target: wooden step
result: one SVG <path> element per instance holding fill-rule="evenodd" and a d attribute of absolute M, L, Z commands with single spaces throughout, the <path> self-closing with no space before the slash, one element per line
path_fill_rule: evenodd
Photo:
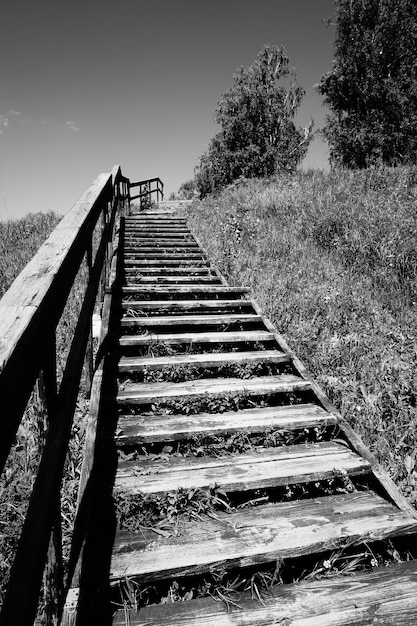
<path fill-rule="evenodd" d="M 134 610 L 118 611 L 113 619 L 113 626 L 145 626 L 221 626 L 271 626 L 275 624 L 298 626 L 367 626 L 376 625 L 417 626 L 417 561 L 412 561 L 375 569 L 370 572 L 358 572 L 353 576 L 335 576 L 285 585 L 277 585 L 269 589 L 267 594 L 263 594 L 262 602 L 254 601 L 251 592 L 239 593 L 237 603 L 240 608 L 217 601 L 210 597 L 188 601 L 141 608 L 139 614 Z"/>
<path fill-rule="evenodd" d="M 125 220 L 125 227 L 134 228 L 161 228 L 163 229 L 170 228 L 189 229 L 189 227 L 184 221 L 180 222 L 173 220 L 169 220 L 169 222 L 158 220 Z"/>
<path fill-rule="evenodd" d="M 225 332 L 190 333 L 156 334 L 150 333 L 145 335 L 131 336 L 124 336 L 120 337 L 119 342 L 121 347 L 137 347 L 146 346 L 152 344 L 208 344 L 247 343 L 270 342 L 275 340 L 274 334 L 266 331 L 235 331 L 231 332 L 223 331 Z"/>
<path fill-rule="evenodd" d="M 228 298 L 235 296 L 239 298 L 249 293 L 249 289 L 241 287 L 232 287 L 220 285 L 205 285 L 163 286 L 139 285 L 137 286 L 128 286 L 122 287 L 122 295 L 124 296 L 135 295 L 139 293 L 148 293 L 154 295 L 159 294 L 163 295 L 172 294 L 186 294 L 190 295 L 192 294 L 199 295 L 201 299 L 205 296 L 211 296 L 211 300 L 214 295 L 220 297 L 222 296 Z"/>
<path fill-rule="evenodd" d="M 184 238 L 189 239 L 195 240 L 191 232 L 186 230 L 182 231 L 174 230 L 176 231 L 168 230 L 166 231 L 158 230 L 130 229 L 125 229 L 124 237 L 125 241 L 132 239 L 134 240 L 139 239 L 145 239 L 149 240 L 158 239 L 165 240 L 169 241 L 173 239 L 184 240 Z"/>
<path fill-rule="evenodd" d="M 115 482 L 116 488 L 132 494 L 154 494 L 165 493 L 182 489 L 206 489 L 211 485 L 217 485 L 226 492 L 239 492 L 285 486 L 297 483 L 309 483 L 333 478 L 341 473 L 352 476 L 367 473 L 371 470 L 369 462 L 343 445 L 333 442 L 323 442 L 270 448 L 262 448 L 257 452 L 234 454 L 217 458 L 209 457 L 179 457 L 173 456 L 163 460 L 159 456 L 155 461 L 147 457 L 133 461 L 120 461 Z"/>
<path fill-rule="evenodd" d="M 136 221 L 137 222 L 125 222 L 125 230 L 128 229 L 141 230 L 139 229 L 156 230 L 177 230 L 181 231 L 185 230 L 191 232 L 191 231 L 188 225 L 184 223 L 175 223 L 177 222 L 169 223 L 160 223 Z"/>
<path fill-rule="evenodd" d="M 140 240 L 145 240 L 153 244 L 155 240 L 156 241 L 165 240 L 168 242 L 176 241 L 176 240 L 180 241 L 185 242 L 189 241 L 194 242 L 195 240 L 191 233 L 184 232 L 183 234 L 177 232 L 168 232 L 164 233 L 160 231 L 153 233 L 145 231 L 125 231 L 125 241 L 128 242 Z"/>
<path fill-rule="evenodd" d="M 149 404 L 176 399 L 196 398 L 202 395 L 219 396 L 226 394 L 245 394 L 255 395 L 276 394 L 307 391 L 311 389 L 311 383 L 297 376 L 286 374 L 276 376 L 255 377 L 250 379 L 227 378 L 202 379 L 180 383 L 145 383 L 131 384 L 117 394 L 117 402 L 121 405 L 136 405 Z"/>
<path fill-rule="evenodd" d="M 125 254 L 144 252 L 151 254 L 157 254 L 155 253 L 165 252 L 165 254 L 174 254 L 172 253 L 182 254 L 187 257 L 190 254 L 203 254 L 203 252 L 197 243 L 194 243 L 174 241 L 170 243 L 165 242 L 153 241 L 149 241 L 138 242 L 134 241 L 126 243 L 125 248 Z"/>
<path fill-rule="evenodd" d="M 270 364 L 289 363 L 291 358 L 287 355 L 277 350 L 266 350 L 264 351 L 252 351 L 242 352 L 220 353 L 190 354 L 178 355 L 166 357 L 122 357 L 118 365 L 120 373 L 139 372 L 145 369 L 152 370 L 159 370 L 170 367 L 179 366 L 191 366 L 204 368 L 217 367 L 225 365 L 242 365 L 249 364 L 253 365 L 262 364 Z"/>
<path fill-rule="evenodd" d="M 172 300 L 168 301 L 164 300 L 140 300 L 121 303 L 123 309 L 140 310 L 162 310 L 167 311 L 174 310 L 197 311 L 208 311 L 212 309 L 224 309 L 247 308 L 253 308 L 253 303 L 249 300 L 240 300 Z"/>
<path fill-rule="evenodd" d="M 146 537 L 141 533 L 120 533 L 116 538 L 111 566 L 110 580 L 135 576 L 141 583 L 172 577 L 189 576 L 222 569 L 254 565 L 321 552 L 364 542 L 379 540 L 417 532 L 417 520 L 372 492 L 360 492 L 249 508 L 229 514 L 219 514 L 219 520 L 211 520 L 184 522 L 180 536 L 165 538 L 152 534 Z M 272 620 L 265 624 L 274 624 Z"/>
<path fill-rule="evenodd" d="M 163 244 L 160 245 L 156 244 L 151 246 L 146 244 L 140 244 L 125 247 L 126 252 L 142 252 L 150 255 L 157 254 L 162 252 L 165 254 L 172 254 L 177 253 L 186 256 L 195 252 L 202 256 L 202 252 L 197 244 L 189 244 L 182 246 L 177 244 L 170 246 Z"/>
<path fill-rule="evenodd" d="M 124 254 L 124 260 L 145 261 L 159 261 L 163 262 L 167 261 L 188 262 L 193 262 L 197 259 L 209 263 L 205 256 L 202 252 L 192 253 L 184 253 L 182 252 L 170 253 L 162 251 L 151 255 L 141 252 L 130 252 Z"/>
<path fill-rule="evenodd" d="M 162 226 L 130 225 L 126 225 L 124 231 L 125 233 L 134 234 L 143 234 L 152 236 L 161 234 L 168 237 L 175 236 L 176 233 L 180 236 L 186 235 L 187 236 L 192 236 L 192 232 L 188 228 L 184 227 L 172 226 Z"/>
<path fill-rule="evenodd" d="M 248 314 L 241 313 L 237 314 L 209 315 L 170 316 L 140 317 L 130 317 L 124 316 L 121 321 L 122 328 L 131 327 L 144 327 L 167 326 L 190 325 L 226 325 L 239 323 L 262 322 L 262 316 L 255 314 Z"/>
<path fill-rule="evenodd" d="M 158 246 L 160 245 L 173 247 L 184 246 L 188 247 L 193 246 L 199 246 L 191 236 L 183 237 L 176 237 L 172 238 L 164 237 L 159 237 L 131 235 L 127 235 L 125 238 L 125 247 L 128 248 L 134 245 L 140 246 L 144 245 L 153 246 Z"/>
<path fill-rule="evenodd" d="M 125 263 L 124 271 L 126 275 L 138 275 L 138 276 L 151 274 L 166 275 L 178 274 L 199 275 L 209 275 L 212 270 L 208 267 L 189 266 L 181 268 L 177 267 L 153 267 L 147 266 L 135 267 L 128 263 Z"/>
<path fill-rule="evenodd" d="M 135 232 L 139 231 L 154 232 L 183 232 L 192 233 L 191 229 L 184 223 L 180 223 L 174 222 L 170 223 L 148 222 L 143 223 L 143 222 L 132 223 L 128 222 L 130 223 L 125 223 L 124 232 Z"/>
<path fill-rule="evenodd" d="M 280 431 L 290 431 L 307 428 L 323 428 L 337 424 L 337 418 L 316 405 L 310 404 L 301 404 L 289 406 L 260 408 L 211 414 L 203 413 L 192 415 L 146 416 L 120 416 L 116 437 L 116 444 L 120 446 L 146 444 L 157 442 L 168 442 L 194 438 L 198 436 L 223 436 L 237 432 L 257 433 L 269 430 Z"/>
<path fill-rule="evenodd" d="M 156 284 L 154 285 L 174 283 L 175 284 L 191 284 L 195 283 L 202 284 L 222 284 L 221 279 L 214 275 L 210 276 L 196 275 L 198 276 L 182 275 L 160 276 L 151 276 L 135 275 L 127 274 L 126 279 L 129 284 Z"/>
<path fill-rule="evenodd" d="M 190 263 L 203 263 L 210 264 L 206 257 L 202 252 L 194 253 L 182 253 L 184 252 L 169 253 L 162 251 L 161 252 L 149 254 L 148 253 L 136 252 L 126 253 L 124 256 L 124 261 L 145 261 L 150 263 L 155 262 L 160 262 L 164 264 L 171 261 L 179 264 Z"/>
<path fill-rule="evenodd" d="M 174 224 L 178 223 L 182 224 L 186 224 L 187 221 L 186 218 L 182 218 L 169 216 L 163 217 L 153 217 L 151 216 L 147 217 L 135 216 L 125 217 L 125 224 L 158 224 L 156 225 L 165 224 Z"/>
<path fill-rule="evenodd" d="M 198 267 L 212 265 L 209 261 L 201 259 L 202 260 L 192 258 L 188 259 L 140 259 L 126 257 L 124 260 L 124 265 L 130 267 L 147 268 L 145 267 L 153 268 L 153 267 L 162 269 L 170 267 L 173 268 L 179 266 L 191 267 L 195 264 L 198 264 Z"/>
<path fill-rule="evenodd" d="M 198 244 L 192 241 L 189 242 L 180 240 L 159 240 L 139 239 L 126 240 L 124 248 L 128 252 L 131 248 L 141 250 L 145 248 L 149 250 L 163 248 L 169 250 L 174 249 L 189 249 L 194 251 L 200 249 Z"/>

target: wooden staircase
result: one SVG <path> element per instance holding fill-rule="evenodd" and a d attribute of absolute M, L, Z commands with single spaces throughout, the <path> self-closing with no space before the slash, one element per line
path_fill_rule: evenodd
<path fill-rule="evenodd" d="M 181 495 L 193 502 L 196 495 L 206 494 L 215 508 L 196 510 L 194 516 L 172 515 L 173 524 L 135 528 L 118 526 L 110 566 L 110 581 L 114 624 L 204 626 L 379 624 L 417 624 L 416 514 L 349 426 L 343 420 L 244 287 L 230 287 L 190 231 L 181 212 L 161 203 L 160 208 L 128 216 L 122 225 L 120 270 L 124 285 L 113 293 L 115 301 L 121 291 L 120 318 L 114 325 L 120 337 L 112 357 L 117 371 L 117 392 L 107 400 L 115 405 L 118 419 L 115 437 L 119 458 L 114 485 L 114 500 L 152 507 L 152 502 L 171 502 L 177 507 Z"/>

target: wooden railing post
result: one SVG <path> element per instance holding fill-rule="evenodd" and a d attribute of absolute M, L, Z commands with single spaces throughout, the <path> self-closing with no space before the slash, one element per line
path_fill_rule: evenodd
<path fill-rule="evenodd" d="M 90 326 L 85 358 L 86 383 L 87 389 L 87 394 L 89 394 L 93 378 L 94 359 L 93 342 L 93 327 L 92 316 L 90 319 Z M 90 281 L 93 264 L 93 239 L 94 233 L 92 233 L 91 237 L 86 253 L 86 262 L 88 275 L 88 279 Z"/>
<path fill-rule="evenodd" d="M 61 504 L 60 493 L 58 492 L 56 497 L 54 517 L 43 578 L 44 584 L 44 606 L 46 624 L 57 626 L 59 622 L 60 607 L 64 588 L 63 571 Z M 47 343 L 44 363 L 38 381 L 39 402 L 44 419 L 43 427 L 45 431 L 56 417 L 56 406 L 58 390 L 57 381 L 56 342 L 55 330 Z"/>

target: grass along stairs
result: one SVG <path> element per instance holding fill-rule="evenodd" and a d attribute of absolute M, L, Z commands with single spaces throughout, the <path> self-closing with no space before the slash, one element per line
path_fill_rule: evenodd
<path fill-rule="evenodd" d="M 159 625 L 352 624 L 417 624 L 417 574 L 416 551 L 417 515 L 349 426 L 343 420 L 244 287 L 230 287 L 216 269 L 178 211 L 161 203 L 160 208 L 126 216 L 122 237 L 120 270 L 124 285 L 113 292 L 121 317 L 113 322 L 112 332 L 119 336 L 107 372 L 109 381 L 106 406 L 113 406 L 118 419 L 114 438 L 118 458 L 112 495 L 118 522 L 109 565 L 113 624 Z"/>

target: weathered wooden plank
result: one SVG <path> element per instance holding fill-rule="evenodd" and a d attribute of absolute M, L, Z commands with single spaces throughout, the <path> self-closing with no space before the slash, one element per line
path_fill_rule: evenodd
<path fill-rule="evenodd" d="M 143 346 L 160 343 L 165 344 L 192 344 L 217 343 L 221 344 L 225 343 L 239 343 L 243 342 L 247 343 L 270 342 L 274 341 L 274 336 L 272 333 L 263 331 L 226 331 L 222 332 L 206 332 L 162 334 L 149 333 L 145 335 L 129 336 L 124 336 L 120 337 L 119 342 L 121 347 L 128 347 Z"/>
<path fill-rule="evenodd" d="M 154 230 L 155 231 L 148 230 L 144 230 L 142 228 L 138 229 L 125 229 L 125 235 L 124 237 L 125 241 L 150 240 L 156 239 L 159 241 L 166 241 L 170 242 L 174 239 L 178 239 L 178 241 L 182 241 L 185 239 L 190 239 L 194 241 L 194 237 L 189 231 L 185 231 L 181 232 L 175 231 L 174 232 L 170 231 Z"/>
<path fill-rule="evenodd" d="M 266 449 L 253 453 L 245 453 L 213 459 L 209 457 L 198 458 L 194 457 L 186 458 L 173 457 L 165 462 L 160 460 L 152 461 L 147 459 L 120 463 L 116 476 L 115 487 L 131 494 L 152 494 L 165 493 L 182 489 L 205 489 L 212 485 L 217 485 L 227 492 L 239 492 L 313 482 L 332 478 L 341 474 L 356 475 L 370 472 L 370 464 L 358 455 L 340 444 L 323 442 L 325 443 L 295 445 Z"/>
<path fill-rule="evenodd" d="M 261 316 L 254 314 L 250 314 L 238 313 L 240 314 L 206 315 L 173 316 L 143 317 L 130 317 L 124 316 L 121 321 L 122 327 L 150 327 L 163 326 L 196 325 L 212 325 L 237 323 L 262 322 Z"/>
<path fill-rule="evenodd" d="M 148 404 L 173 399 L 191 398 L 206 394 L 217 396 L 227 393 L 247 393 L 253 395 L 276 394 L 288 392 L 303 391 L 311 389 L 311 384 L 296 376 L 290 375 L 258 377 L 248 379 L 227 378 L 203 379 L 181 383 L 172 384 L 166 383 L 131 384 L 125 389 L 118 392 L 117 399 L 120 404 Z"/>
<path fill-rule="evenodd" d="M 165 212 L 165 215 L 162 211 L 156 212 L 155 211 L 151 212 L 146 210 L 142 210 L 139 212 L 133 212 L 125 218 L 130 221 L 158 221 L 156 222 L 165 221 L 187 221 L 187 216 L 179 212 L 173 213 L 170 206 L 170 210 Z"/>
<path fill-rule="evenodd" d="M 127 255 L 132 254 L 144 253 L 149 254 L 174 254 L 178 255 L 181 254 L 186 257 L 192 254 L 198 254 L 201 256 L 203 253 L 197 244 L 189 243 L 182 245 L 175 243 L 171 245 L 164 243 L 153 242 L 147 241 L 149 242 L 137 243 L 132 243 L 125 246 L 125 252 Z"/>
<path fill-rule="evenodd" d="M 195 286 L 177 286 L 169 287 L 169 286 L 162 288 L 149 286 L 137 287 L 132 286 L 128 287 L 122 287 L 122 291 L 123 295 L 127 295 L 145 292 L 162 292 L 183 293 L 220 294 L 230 295 L 237 294 L 242 295 L 249 293 L 250 289 L 243 287 L 217 286 L 193 285 Z"/>
<path fill-rule="evenodd" d="M 332 426 L 337 423 L 336 417 L 328 413 L 318 406 L 311 404 L 301 404 L 299 405 L 230 411 L 222 413 L 202 413 L 194 415 L 144 416 L 136 416 L 122 415 L 119 420 L 116 436 L 116 442 L 118 446 L 134 445 L 143 443 L 148 444 L 153 442 L 174 441 L 193 438 L 197 436 L 218 436 L 243 431 L 247 433 L 252 433 L 270 430 L 278 431 L 291 431 L 297 429 Z"/>
<path fill-rule="evenodd" d="M 134 235 L 138 234 L 142 236 L 159 236 L 174 237 L 176 236 L 181 237 L 186 236 L 193 237 L 192 232 L 188 228 L 176 226 L 160 226 L 156 227 L 150 226 L 127 226 L 124 230 L 126 235 Z"/>
<path fill-rule="evenodd" d="M 155 232 L 148 231 L 144 231 L 141 229 L 139 230 L 126 230 L 124 238 L 125 242 L 133 242 L 145 240 L 146 241 L 151 241 L 156 240 L 158 241 L 171 243 L 176 240 L 183 243 L 185 239 L 193 241 L 195 240 L 191 233 L 187 232 L 180 233 L 177 231 L 173 232 L 153 231 Z"/>
<path fill-rule="evenodd" d="M 182 246 L 178 244 L 173 244 L 171 247 L 166 244 L 162 244 L 147 242 L 149 243 L 137 244 L 132 244 L 125 247 L 126 255 L 130 254 L 145 253 L 146 255 L 161 254 L 165 255 L 170 254 L 182 255 L 191 258 L 190 255 L 196 253 L 200 256 L 204 256 L 202 250 L 197 245 L 189 244 Z"/>
<path fill-rule="evenodd" d="M 126 225 L 124 231 L 125 235 L 137 235 L 141 236 L 154 235 L 166 236 L 170 237 L 173 235 L 178 234 L 180 238 L 185 235 L 187 236 L 194 237 L 192 232 L 186 225 L 176 224 L 169 225 L 151 224 L 143 224 L 139 225 Z"/>
<path fill-rule="evenodd" d="M 139 276 L 137 277 L 153 275 L 165 276 L 174 275 L 195 275 L 210 276 L 212 270 L 208 267 L 189 266 L 185 267 L 152 267 L 148 265 L 139 267 L 138 266 L 134 266 L 130 263 L 125 263 L 125 268 L 124 269 L 126 276 Z"/>
<path fill-rule="evenodd" d="M 159 370 L 167 367 L 182 366 L 207 367 L 218 367 L 223 365 L 240 364 L 238 365 L 253 364 L 267 364 L 290 363 L 290 358 L 285 354 L 276 350 L 266 350 L 264 351 L 248 351 L 242 352 L 220 353 L 190 354 L 177 355 L 166 357 L 122 357 L 119 362 L 118 367 L 120 373 L 125 373 L 143 371 L 144 369 L 155 370 Z"/>
<path fill-rule="evenodd" d="M 195 248 L 199 247 L 192 237 L 184 238 L 185 237 L 177 238 L 155 237 L 131 235 L 125 237 L 125 246 L 126 250 L 134 247 L 138 248 L 144 246 L 158 247 L 162 246 L 170 248 L 173 247 L 191 247 Z"/>
<path fill-rule="evenodd" d="M 164 252 L 162 249 L 160 252 L 151 254 L 140 252 L 130 252 L 124 254 L 124 260 L 135 260 L 158 261 L 168 261 L 193 262 L 197 259 L 207 261 L 205 255 L 201 252 L 194 253 L 190 253 L 176 252 L 172 253 Z"/>
<path fill-rule="evenodd" d="M 232 299 L 228 300 L 152 300 L 139 300 L 121 303 L 124 310 L 132 309 L 130 310 L 161 310 L 168 311 L 172 310 L 199 311 L 209 311 L 213 309 L 224 309 L 249 308 L 253 306 L 251 300 L 241 300 Z"/>
<path fill-rule="evenodd" d="M 131 225 L 139 225 L 145 223 L 154 223 L 158 225 L 162 223 L 166 223 L 170 224 L 171 222 L 176 223 L 182 223 L 183 225 L 187 225 L 187 221 L 185 217 L 177 217 L 174 215 L 170 214 L 170 216 L 166 218 L 161 217 L 159 218 L 148 216 L 145 213 L 141 215 L 130 215 L 126 217 L 125 223 Z"/>
<path fill-rule="evenodd" d="M 140 268 L 144 267 L 155 268 L 163 268 L 183 266 L 186 267 L 196 265 L 199 267 L 204 266 L 209 266 L 211 265 L 210 261 L 195 258 L 175 259 L 144 259 L 132 257 L 125 257 L 124 263 L 125 267 L 136 267 Z"/>
<path fill-rule="evenodd" d="M 201 248 L 194 241 L 172 240 L 159 239 L 151 240 L 148 238 L 132 238 L 125 241 L 125 245 L 124 247 L 126 251 L 133 249 L 143 250 L 144 249 L 149 250 L 163 248 L 170 250 L 174 248 L 179 249 L 189 249 L 194 251 Z"/>
<path fill-rule="evenodd" d="M 185 224 L 180 223 L 176 222 L 168 224 L 163 223 L 135 222 L 126 221 L 124 230 L 127 231 L 145 230 L 148 231 L 163 231 L 176 230 L 180 232 L 184 231 L 190 233 L 192 232 L 190 228 Z"/>
<path fill-rule="evenodd" d="M 222 284 L 220 278 L 213 276 L 205 276 L 201 275 L 193 276 L 189 275 L 159 276 L 149 276 L 128 274 L 126 277 L 127 284 L 157 284 L 155 285 L 164 284 L 195 284 L 193 283 L 202 284 Z"/>
<path fill-rule="evenodd" d="M 372 624 L 382 626 L 417 626 L 417 561 L 412 561 L 375 569 L 371 572 L 357 573 L 353 576 L 329 577 L 314 581 L 305 581 L 297 584 L 277 585 L 264 594 L 262 603 L 254 601 L 250 592 L 239 594 L 238 603 L 241 608 L 231 607 L 210 597 L 167 605 L 152 606 L 140 609 L 139 613 L 133 610 L 117 612 L 113 619 L 113 626 L 125 626 L 127 622 L 132 626 L 215 626 L 270 626 L 277 624 L 296 626 L 368 626 Z"/>
<path fill-rule="evenodd" d="M 186 223 L 187 221 L 186 217 L 173 216 L 172 213 L 168 213 L 164 216 L 163 214 L 153 214 L 142 212 L 139 214 L 134 214 L 130 215 L 125 218 L 126 223 L 168 223 L 177 222 Z"/>
<path fill-rule="evenodd" d="M 125 220 L 125 230 L 130 229 L 134 230 L 137 229 L 162 230 L 185 230 L 191 232 L 185 221 L 172 219 L 173 220 L 131 220 L 130 218 Z"/>
<path fill-rule="evenodd" d="M 372 492 L 364 492 L 261 506 L 229 514 L 219 514 L 220 519 L 185 523 L 180 536 L 167 538 L 155 537 L 146 539 L 142 534 L 120 533 L 115 542 L 110 576 L 113 580 L 128 576 L 133 576 L 144 582 L 174 576 L 194 575 L 223 568 L 246 566 L 314 553 L 372 540 L 380 540 L 398 535 L 415 533 L 417 529 L 416 520 Z"/>

